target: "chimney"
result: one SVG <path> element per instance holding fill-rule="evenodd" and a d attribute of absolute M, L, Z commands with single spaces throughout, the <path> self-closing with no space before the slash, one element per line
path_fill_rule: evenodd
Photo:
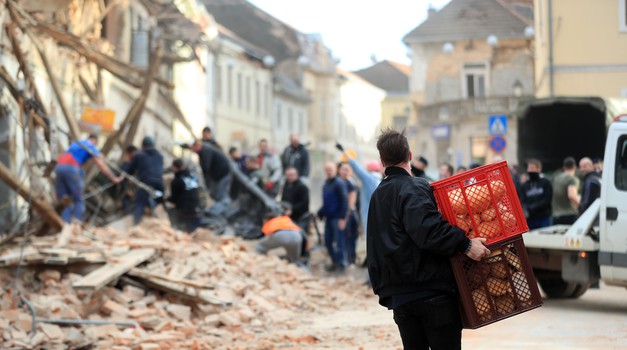
<path fill-rule="evenodd" d="M 428 18 L 431 18 L 436 12 L 437 14 L 437 11 L 433 6 L 432 4 L 429 4 L 428 13 Z"/>

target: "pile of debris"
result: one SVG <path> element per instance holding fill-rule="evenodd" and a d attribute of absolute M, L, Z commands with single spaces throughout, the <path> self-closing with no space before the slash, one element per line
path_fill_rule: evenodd
<path fill-rule="evenodd" d="M 26 243 L 0 252 L 0 279 L 4 291 L 0 300 L 0 349 L 33 349 L 244 349 L 255 343 L 255 348 L 298 347 L 300 342 L 314 343 L 319 340 L 313 335 L 295 337 L 286 332 L 302 324 L 304 314 L 332 312 L 349 301 L 370 293 L 368 289 L 346 280 L 318 279 L 303 269 L 282 260 L 276 255 L 264 256 L 250 251 L 250 243 L 234 237 L 215 236 L 208 230 L 198 230 L 191 236 L 175 230 L 160 220 L 146 220 L 141 227 L 134 227 L 122 232 L 109 227 L 86 230 L 67 225 L 57 236 L 37 237 Z"/>

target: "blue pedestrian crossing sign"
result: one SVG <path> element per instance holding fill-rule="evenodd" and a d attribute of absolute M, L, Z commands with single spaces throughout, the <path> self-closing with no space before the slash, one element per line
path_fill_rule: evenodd
<path fill-rule="evenodd" d="M 492 115 L 490 116 L 489 117 L 489 123 L 488 127 L 490 136 L 491 135 L 505 135 L 507 131 L 507 116 L 505 115 Z"/>
<path fill-rule="evenodd" d="M 506 141 L 504 137 L 502 136 L 496 135 L 498 136 L 494 136 L 490 142 L 490 147 L 497 153 L 502 153 L 504 150 L 506 146 Z"/>

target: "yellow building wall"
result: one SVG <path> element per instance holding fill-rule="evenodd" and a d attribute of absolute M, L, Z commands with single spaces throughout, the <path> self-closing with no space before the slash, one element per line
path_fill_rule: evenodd
<path fill-rule="evenodd" d="M 620 96 L 623 89 L 627 88 L 627 34 L 619 30 L 619 1 L 613 0 L 590 1 L 586 0 L 552 0 L 552 9 L 554 79 L 554 95 L 576 95 L 614 97 Z M 548 0 L 537 0 L 533 2 L 535 7 L 536 57 L 536 96 L 545 97 L 550 95 L 549 59 L 549 39 Z"/>

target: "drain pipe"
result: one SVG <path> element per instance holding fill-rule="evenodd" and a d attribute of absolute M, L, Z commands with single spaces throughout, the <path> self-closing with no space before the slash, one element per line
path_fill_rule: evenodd
<path fill-rule="evenodd" d="M 549 67 L 549 77 L 550 93 L 550 97 L 554 97 L 554 64 L 553 41 L 553 0 L 548 0 L 548 33 L 549 55 L 548 59 Z"/>
<path fill-rule="evenodd" d="M 62 325 L 108 325 L 112 324 L 117 326 L 128 327 L 141 328 L 138 322 L 134 321 L 106 321 L 94 320 L 72 319 L 42 319 L 36 317 L 35 310 L 31 302 L 26 299 L 22 294 L 20 297 L 22 302 L 25 303 L 30 311 L 32 319 L 32 323 L 31 330 L 34 335 L 36 332 L 36 323 L 46 323 Z"/>

